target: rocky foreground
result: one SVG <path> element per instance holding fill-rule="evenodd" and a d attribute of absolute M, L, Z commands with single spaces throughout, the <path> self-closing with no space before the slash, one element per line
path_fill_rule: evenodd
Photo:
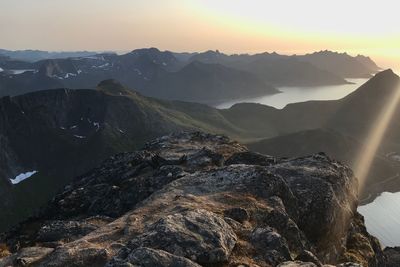
<path fill-rule="evenodd" d="M 377 239 L 367 233 L 362 216 L 357 213 L 357 181 L 349 168 L 321 154 L 293 159 L 281 159 L 250 152 L 243 146 L 225 137 L 200 133 L 182 133 L 161 138 L 150 143 L 141 151 L 116 155 L 85 175 L 77 178 L 36 215 L 3 235 L 0 247 L 0 266 L 169 266 L 184 267 L 207 266 L 300 266 L 304 267 L 325 266 L 350 266 L 379 267 L 386 266 L 386 258 Z"/>

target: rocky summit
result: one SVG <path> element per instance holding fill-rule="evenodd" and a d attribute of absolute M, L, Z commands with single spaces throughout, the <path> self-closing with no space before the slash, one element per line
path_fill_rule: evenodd
<path fill-rule="evenodd" d="M 119 154 L 108 159 L 103 164 L 82 176 L 78 177 L 68 185 L 35 215 L 1 236 L 0 253 L 0 266 L 168 266 L 185 267 L 208 266 L 279 266 L 283 267 L 348 266 L 381 267 L 386 265 L 386 258 L 377 239 L 367 233 L 362 216 L 357 213 L 357 180 L 349 168 L 323 154 L 319 154 L 298 158 L 277 158 L 248 151 L 245 147 L 225 137 L 197 132 L 193 133 L 186 132 L 163 137 L 147 144 L 142 151 Z"/>

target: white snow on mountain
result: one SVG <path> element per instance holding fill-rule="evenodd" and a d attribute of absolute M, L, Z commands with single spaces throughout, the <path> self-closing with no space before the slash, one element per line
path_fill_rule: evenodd
<path fill-rule="evenodd" d="M 10 179 L 11 183 L 13 184 L 17 184 L 24 180 L 29 178 L 33 175 L 37 173 L 37 171 L 32 171 L 30 172 L 22 173 L 18 175 L 13 179 Z"/>

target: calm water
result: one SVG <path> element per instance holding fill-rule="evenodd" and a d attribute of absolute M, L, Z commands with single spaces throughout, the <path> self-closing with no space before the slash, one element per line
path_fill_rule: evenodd
<path fill-rule="evenodd" d="M 394 193 L 384 192 L 371 203 L 359 207 L 358 210 L 365 218 L 365 221 L 368 232 L 378 238 L 383 246 L 399 246 L 400 244 L 400 192 Z"/>
<path fill-rule="evenodd" d="M 258 103 L 267 105 L 275 107 L 280 109 L 291 103 L 302 102 L 313 100 L 334 100 L 339 99 L 344 97 L 355 90 L 369 79 L 346 79 L 350 82 L 355 84 L 350 84 L 330 86 L 306 87 L 277 87 L 282 93 L 260 97 L 255 98 L 251 98 L 225 102 L 215 106 L 218 108 L 229 108 L 233 105 L 237 103 L 249 102 L 250 103 Z"/>

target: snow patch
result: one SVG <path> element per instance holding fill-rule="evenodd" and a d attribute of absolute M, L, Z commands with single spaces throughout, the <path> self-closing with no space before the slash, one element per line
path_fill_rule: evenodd
<path fill-rule="evenodd" d="M 0 72 L 3 72 L 5 70 L 1 68 L 0 67 Z"/>
<path fill-rule="evenodd" d="M 54 75 L 50 77 L 55 78 L 62 80 L 64 79 L 64 78 L 57 75 Z"/>
<path fill-rule="evenodd" d="M 12 184 L 17 184 L 24 180 L 29 178 L 38 172 L 39 171 L 32 171 L 30 172 L 22 173 L 18 175 L 13 179 L 10 179 L 10 180 Z"/>
<path fill-rule="evenodd" d="M 386 156 L 388 158 L 391 160 L 400 162 L 400 155 L 396 152 L 389 152 L 391 153 L 387 153 Z"/>
<path fill-rule="evenodd" d="M 17 75 L 22 74 L 26 72 L 34 72 L 37 70 L 33 69 L 10 69 L 9 72 L 14 75 Z"/>
<path fill-rule="evenodd" d="M 80 139 L 82 139 L 87 138 L 85 136 L 75 135 L 73 136 Z"/>
<path fill-rule="evenodd" d="M 110 65 L 109 63 L 106 63 L 104 64 L 96 67 L 100 68 L 104 68 Z"/>
<path fill-rule="evenodd" d="M 77 74 L 71 73 L 67 73 L 64 78 L 66 79 L 70 77 L 74 77 L 78 75 Z"/>

